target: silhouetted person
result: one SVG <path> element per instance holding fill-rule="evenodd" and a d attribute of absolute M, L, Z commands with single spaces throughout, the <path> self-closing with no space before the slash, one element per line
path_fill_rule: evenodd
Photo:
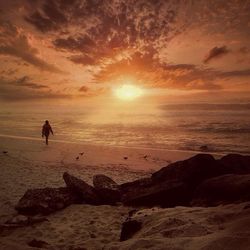
<path fill-rule="evenodd" d="M 50 125 L 48 120 L 46 120 L 42 128 L 42 137 L 44 137 L 45 135 L 46 141 L 46 145 L 48 145 L 48 138 L 50 133 L 52 133 L 53 136 L 53 131 Z"/>

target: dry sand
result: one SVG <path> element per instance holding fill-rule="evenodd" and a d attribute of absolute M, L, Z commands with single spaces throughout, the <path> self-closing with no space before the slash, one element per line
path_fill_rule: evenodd
<path fill-rule="evenodd" d="M 133 218 L 143 222 L 142 230 L 136 233 L 133 238 L 124 242 L 110 244 L 107 249 L 111 249 L 115 250 L 122 249 L 135 249 L 180 250 L 184 249 L 191 250 L 219 250 L 243 250 L 250 249 L 250 203 L 246 203 L 206 208 L 196 207 L 178 207 L 165 209 L 157 208 L 141 210 L 134 215 Z"/>
<path fill-rule="evenodd" d="M 202 249 L 206 250 L 227 249 L 249 249 L 250 243 L 250 205 L 246 203 L 235 205 L 221 206 L 214 208 L 191 208 L 181 207 L 166 209 L 147 209 L 133 215 L 143 222 L 143 229 L 130 240 L 123 242 L 119 242 L 121 225 L 132 208 L 120 206 L 105 206 L 73 205 L 63 210 L 47 216 L 48 221 L 12 230 L 0 232 L 0 249 L 35 249 L 28 246 L 27 242 L 33 239 L 47 241 L 49 249 L 176 249 Z M 186 152 L 106 146 L 77 144 L 53 142 L 48 146 L 39 141 L 2 137 L 0 145 L 0 224 L 11 218 L 16 214 L 14 206 L 28 188 L 57 187 L 65 185 L 61 175 L 66 171 L 81 178 L 91 184 L 93 175 L 100 173 L 105 174 L 113 178 L 116 182 L 121 183 L 144 177 L 172 162 L 190 157 L 195 152 Z M 8 150 L 7 154 L 1 153 Z"/>

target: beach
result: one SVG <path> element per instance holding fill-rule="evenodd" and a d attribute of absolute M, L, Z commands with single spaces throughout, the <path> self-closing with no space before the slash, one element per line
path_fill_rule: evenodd
<path fill-rule="evenodd" d="M 80 177 L 88 183 L 92 185 L 92 177 L 96 174 L 104 174 L 111 177 L 118 183 L 123 183 L 147 176 L 172 162 L 190 157 L 196 153 L 192 152 L 172 151 L 139 148 L 102 146 L 100 145 L 94 145 L 70 143 L 50 142 L 49 147 L 41 140 L 33 140 L 10 138 L 1 138 L 1 186 L 2 193 L 1 196 L 1 215 L 12 211 L 19 198 L 23 195 L 26 190 L 30 188 L 55 187 L 65 186 L 61 175 L 66 171 Z M 9 151 L 3 155 L 2 151 Z"/>
<path fill-rule="evenodd" d="M 47 216 L 47 221 L 33 225 L 2 231 L 0 238 L 1 244 L 1 249 L 34 249 L 26 244 L 33 239 L 42 240 L 49 244 L 45 248 L 52 249 L 165 249 L 166 245 L 170 249 L 235 249 L 235 243 L 231 245 L 226 242 L 244 242 L 236 248 L 244 250 L 249 240 L 249 230 L 245 225 L 250 222 L 250 209 L 244 209 L 249 203 L 221 206 L 214 208 L 200 208 L 180 207 L 164 209 L 156 208 L 143 210 L 139 215 L 145 213 L 147 228 L 132 239 L 124 242 L 119 242 L 121 226 L 128 216 L 129 211 L 134 208 L 120 205 L 116 206 L 103 205 L 99 206 L 83 205 L 72 205 L 62 210 Z M 51 141 L 48 147 L 43 141 L 12 138 L 1 138 L 0 157 L 1 172 L 0 215 L 1 224 L 16 216 L 15 206 L 27 189 L 50 187 L 61 187 L 65 186 L 62 176 L 65 171 L 91 184 L 93 176 L 97 174 L 105 174 L 120 184 L 149 176 L 156 171 L 172 162 L 192 157 L 197 152 L 156 150 L 148 148 L 117 147 L 86 144 L 66 143 Z M 167 237 L 163 233 L 169 223 L 172 230 Z M 237 228 L 237 235 L 233 235 L 233 228 Z M 219 248 L 223 246 L 228 246 L 228 248 Z M 239 228 L 242 223 L 243 227 Z"/>

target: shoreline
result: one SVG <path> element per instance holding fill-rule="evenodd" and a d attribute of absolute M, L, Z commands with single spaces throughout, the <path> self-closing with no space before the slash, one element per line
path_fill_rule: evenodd
<path fill-rule="evenodd" d="M 49 142 L 62 143 L 77 145 L 90 146 L 101 146 L 114 148 L 135 149 L 159 151 L 171 152 L 190 153 L 195 154 L 204 153 L 211 154 L 215 156 L 223 156 L 223 155 L 232 153 L 233 152 L 228 152 L 226 151 L 220 152 L 196 150 L 174 149 L 163 148 L 157 147 L 137 146 L 130 145 L 132 146 L 119 145 L 115 145 L 98 143 L 79 141 L 71 141 L 65 140 L 51 139 L 50 137 Z M 22 140 L 35 141 L 39 141 L 43 144 L 44 139 L 43 139 L 36 137 L 21 136 L 11 135 L 0 134 L 0 138 L 4 138 Z M 248 155 L 249 153 L 238 152 L 239 154 Z"/>

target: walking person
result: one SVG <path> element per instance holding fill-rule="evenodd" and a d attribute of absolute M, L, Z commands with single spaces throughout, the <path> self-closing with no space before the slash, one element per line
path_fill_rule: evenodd
<path fill-rule="evenodd" d="M 42 137 L 44 137 L 45 135 L 46 141 L 46 145 L 48 145 L 48 140 L 50 133 L 53 135 L 53 131 L 50 125 L 48 120 L 46 120 L 42 128 Z"/>

